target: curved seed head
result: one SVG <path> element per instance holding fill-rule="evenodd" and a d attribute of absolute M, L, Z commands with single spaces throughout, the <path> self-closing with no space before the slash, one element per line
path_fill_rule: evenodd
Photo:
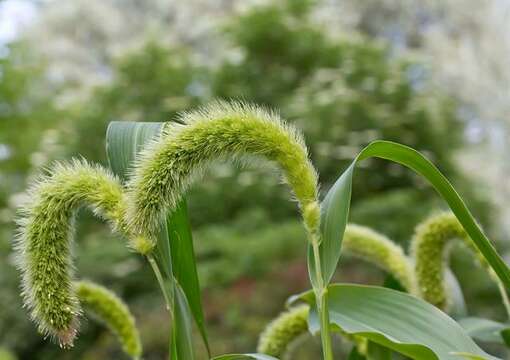
<path fill-rule="evenodd" d="M 276 318 L 269 323 L 266 328 L 260 336 L 257 348 L 257 352 L 276 357 L 282 357 L 288 349 L 291 343 L 303 334 L 308 333 L 308 325 L 309 305 L 300 305 L 283 312 Z"/>
<path fill-rule="evenodd" d="M 432 304 L 444 310 L 446 310 L 450 304 L 445 279 L 449 249 L 455 240 L 461 240 L 464 244 L 470 248 L 477 257 L 479 263 L 486 269 L 490 269 L 470 238 L 461 225 L 455 215 L 449 212 L 445 212 L 431 217 L 417 226 L 412 240 L 411 247 L 415 265 L 415 272 L 421 297 Z"/>
<path fill-rule="evenodd" d="M 17 264 L 22 274 L 22 294 L 25 306 L 30 310 L 32 319 L 36 322 L 41 333 L 55 337 L 63 347 L 71 346 L 76 335 L 78 324 L 77 318 L 80 313 L 79 303 L 71 284 L 73 273 L 71 246 L 74 234 L 73 221 L 77 209 L 86 205 L 97 215 L 108 220 L 114 229 L 121 230 L 126 227 L 123 223 L 124 211 L 124 199 L 120 182 L 108 172 L 99 167 L 92 166 L 83 161 L 75 161 L 69 164 L 57 164 L 45 175 L 32 185 L 28 192 L 28 202 L 19 211 L 19 233 L 15 241 Z"/>
<path fill-rule="evenodd" d="M 87 281 L 78 281 L 74 283 L 75 290 L 79 299 L 85 310 L 90 311 L 97 319 L 105 324 L 110 330 L 116 334 L 124 352 L 134 359 L 139 359 L 142 353 L 142 347 L 140 337 L 136 327 L 134 318 L 123 301 L 112 292 L 104 287 Z"/>
<path fill-rule="evenodd" d="M 265 111 L 257 107 L 240 103 L 226 103 L 218 102 L 200 110 L 182 114 L 179 123 L 170 124 L 161 138 L 149 143 L 137 158 L 129 185 L 127 218 L 131 231 L 153 238 L 160 221 L 168 211 L 174 210 L 185 192 L 201 173 L 204 168 L 219 158 L 237 159 L 246 155 L 258 155 L 277 163 L 283 172 L 284 178 L 291 188 L 301 208 L 307 229 L 313 233 L 318 232 L 319 225 L 318 184 L 317 175 L 308 157 L 308 152 L 301 137 L 295 129 L 287 125 L 274 113 Z"/>
<path fill-rule="evenodd" d="M 345 233 L 342 245 L 343 250 L 352 255 L 367 261 L 380 268 L 393 276 L 409 293 L 417 295 L 418 291 L 417 285 L 412 264 L 408 257 L 404 253 L 402 248 L 386 237 L 376 232 L 369 228 L 353 224 L 348 224 Z"/>

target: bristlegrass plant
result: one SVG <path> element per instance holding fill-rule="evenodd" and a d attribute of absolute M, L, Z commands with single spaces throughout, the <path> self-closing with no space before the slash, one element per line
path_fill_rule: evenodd
<path fill-rule="evenodd" d="M 192 326 L 195 321 L 209 353 L 191 234 L 184 201 L 186 191 L 204 174 L 203 170 L 218 160 L 244 161 L 252 157 L 260 157 L 277 164 L 297 203 L 309 241 L 308 263 L 312 290 L 293 297 L 290 302 L 304 302 L 309 305 L 294 308 L 270 325 L 261 340 L 258 350 L 278 356 L 292 338 L 307 329 L 313 334 L 320 334 L 324 360 L 333 360 L 330 331 L 335 330 L 364 344 L 364 350 L 352 354 L 373 359 L 388 359 L 393 350 L 413 359 L 458 359 L 459 354 L 470 358 L 496 359 L 480 348 L 456 322 L 432 305 L 415 296 L 421 296 L 441 307 L 446 303 L 442 280 L 444 246 L 449 238 L 464 231 L 483 263 L 497 279 L 503 293 L 510 284 L 510 272 L 449 182 L 427 159 L 414 150 L 398 144 L 382 141 L 373 142 L 361 152 L 320 202 L 318 176 L 311 162 L 302 136 L 275 113 L 248 104 L 218 102 L 198 110 L 182 114 L 175 122 L 164 124 L 137 123 L 133 126 L 117 126 L 108 131 L 107 148 L 111 167 L 122 181 L 103 168 L 80 161 L 57 165 L 29 189 L 31 201 L 20 210 L 20 234 L 16 242 L 19 267 L 22 273 L 24 301 L 40 331 L 57 338 L 61 345 L 70 346 L 76 336 L 81 309 L 80 301 L 116 332 L 126 353 L 135 358 L 140 356 L 141 346 L 131 315 L 117 297 L 101 287 L 82 282 L 74 283 L 71 249 L 75 213 L 79 207 L 87 207 L 110 224 L 113 230 L 127 237 L 128 246 L 145 256 L 154 270 L 168 306 L 172 328 L 169 356 L 172 360 L 195 360 Z M 367 228 L 347 224 L 355 164 L 369 157 L 380 157 L 407 166 L 428 180 L 449 205 L 458 221 L 457 228 L 440 228 L 441 235 L 430 242 L 417 242 L 415 254 L 422 248 L 434 259 L 430 271 L 418 260 L 414 269 L 410 260 L 399 247 L 383 236 Z M 342 251 L 342 242 L 345 251 L 371 262 L 393 276 L 409 294 L 390 289 L 350 284 L 330 284 Z M 258 353 L 222 355 L 212 358 L 217 360 L 248 359 L 275 359 L 271 356 Z M 423 289 L 425 275 L 431 275 L 441 294 Z M 427 229 L 419 231 L 418 239 L 432 238 Z"/>
<path fill-rule="evenodd" d="M 451 212 L 443 212 L 432 216 L 417 225 L 411 244 L 411 254 L 407 257 L 402 248 L 386 237 L 367 227 L 352 224 L 348 224 L 345 231 L 343 242 L 343 250 L 346 254 L 362 259 L 386 272 L 398 281 L 405 291 L 421 298 L 441 309 L 447 311 L 454 300 L 446 282 L 447 256 L 455 240 L 460 240 L 474 253 L 478 263 L 498 282 L 497 278 L 476 248 L 456 217 Z M 309 307 L 305 305 L 298 305 L 282 313 L 276 318 L 270 322 L 260 336 L 257 350 L 261 353 L 285 358 L 294 342 L 303 335 L 308 333 L 308 325 Z M 366 355 L 366 344 L 361 343 L 355 338 L 351 337 L 357 347 L 357 353 Z M 507 301 L 503 294 L 503 301 L 505 305 Z"/>

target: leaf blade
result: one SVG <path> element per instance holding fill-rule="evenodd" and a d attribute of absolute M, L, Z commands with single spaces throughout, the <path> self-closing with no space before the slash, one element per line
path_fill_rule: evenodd
<path fill-rule="evenodd" d="M 341 251 L 341 243 L 349 213 L 348 206 L 351 200 L 352 190 L 352 181 L 353 169 L 358 162 L 371 157 L 376 157 L 396 162 L 409 168 L 426 179 L 447 203 L 486 260 L 507 288 L 510 289 L 510 270 L 481 229 L 459 195 L 444 175 L 427 159 L 419 152 L 409 147 L 397 143 L 386 141 L 374 141 L 362 150 L 350 166 L 340 177 L 327 195 L 323 203 L 322 216 L 324 227 L 322 231 L 321 256 L 324 279 L 326 283 L 330 282 L 338 263 Z M 335 205 L 334 202 L 342 202 L 343 206 Z M 311 261 L 309 266 L 313 269 L 314 265 Z M 336 222 L 330 219 L 333 218 L 337 218 Z"/>
<path fill-rule="evenodd" d="M 464 353 L 493 360 L 497 358 L 485 353 L 468 335 L 463 328 L 447 315 L 427 302 L 404 293 L 386 288 L 370 286 L 349 284 L 336 284 L 328 286 L 330 318 L 331 323 L 334 329 L 339 329 L 350 334 L 356 334 L 366 337 L 371 341 L 415 359 L 422 360 L 453 360 L 459 358 L 452 353 Z M 311 304 L 310 323 L 310 330 L 313 334 L 320 329 L 314 304 L 314 293 L 310 291 L 297 297 Z"/>

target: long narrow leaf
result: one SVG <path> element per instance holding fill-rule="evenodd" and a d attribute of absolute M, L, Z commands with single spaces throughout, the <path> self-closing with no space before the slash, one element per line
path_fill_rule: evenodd
<path fill-rule="evenodd" d="M 187 300 L 205 344 L 207 352 L 210 356 L 210 350 L 205 326 L 204 317 L 202 309 L 201 296 L 194 250 L 191 229 L 188 218 L 187 211 L 186 202 L 184 199 L 172 214 L 167 217 L 167 225 L 172 257 L 172 266 L 174 275 L 184 292 Z"/>
<path fill-rule="evenodd" d="M 322 270 L 325 282 L 329 283 L 335 271 L 341 252 L 341 244 L 348 217 L 351 198 L 351 192 L 354 169 L 358 162 L 371 157 L 383 158 L 403 165 L 411 169 L 429 181 L 429 182 L 448 204 L 481 253 L 507 288 L 510 288 L 510 270 L 501 258 L 476 222 L 461 198 L 446 178 L 432 163 L 416 150 L 400 144 L 386 141 L 375 141 L 364 148 L 353 162 L 340 177 L 325 197 L 322 206 L 322 235 L 321 252 Z M 309 265 L 312 282 L 316 283 L 315 276 L 313 256 L 309 256 Z"/>
<path fill-rule="evenodd" d="M 194 360 L 195 358 L 193 349 L 192 334 L 192 325 L 191 321 L 192 317 L 186 297 L 182 289 L 176 280 L 174 283 L 174 290 L 175 298 L 173 312 L 174 316 L 172 326 L 171 360 Z"/>

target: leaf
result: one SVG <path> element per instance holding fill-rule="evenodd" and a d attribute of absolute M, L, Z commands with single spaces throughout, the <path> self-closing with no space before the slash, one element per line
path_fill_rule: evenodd
<path fill-rule="evenodd" d="M 328 192 L 321 205 L 321 229 L 322 237 L 320 247 L 320 255 L 322 272 L 324 284 L 329 284 L 337 266 L 340 256 L 343 237 L 347 223 L 350 205 L 352 189 L 352 181 L 353 173 L 356 161 L 355 160 L 339 178 Z M 316 278 L 315 263 L 312 246 L 308 245 L 308 266 L 310 279 L 314 288 L 318 288 L 318 283 Z"/>
<path fill-rule="evenodd" d="M 174 291 L 175 297 L 173 313 L 174 317 L 172 323 L 171 360 L 191 360 L 195 359 L 193 348 L 192 335 L 192 327 L 190 309 L 185 294 L 177 281 L 174 281 Z"/>
<path fill-rule="evenodd" d="M 510 324 L 503 324 L 492 320 L 472 317 L 462 319 L 458 320 L 459 323 L 471 337 L 477 340 L 485 342 L 490 342 L 502 344 L 506 344 L 501 333 L 510 329 Z"/>
<path fill-rule="evenodd" d="M 109 124 L 106 135 L 106 150 L 110 167 L 114 174 L 123 180 L 123 182 L 127 181 L 132 164 L 138 153 L 146 142 L 159 136 L 164 128 L 164 123 L 160 122 L 156 123 L 144 122 L 124 122 L 114 121 Z M 158 240 L 156 250 L 156 258 L 159 268 L 163 270 L 163 276 L 167 279 L 172 279 L 172 266 L 170 248 L 166 226 L 162 225 L 158 235 Z M 171 299 L 173 297 L 173 289 L 163 289 Z"/>
<path fill-rule="evenodd" d="M 210 356 L 210 350 L 206 331 L 201 299 L 200 287 L 198 277 L 196 261 L 193 245 L 192 235 L 187 213 L 186 201 L 184 199 L 172 214 L 167 217 L 167 227 L 169 236 L 172 258 L 172 266 L 174 275 L 186 295 L 187 300 L 205 344 L 208 353 Z"/>
<path fill-rule="evenodd" d="M 155 256 L 159 269 L 162 269 L 164 279 L 171 284 L 174 276 L 181 285 L 208 352 L 210 352 L 207 334 L 205 325 L 200 293 L 200 287 L 196 267 L 191 231 L 188 220 L 186 203 L 184 199 L 179 205 L 175 212 L 168 215 L 166 224 L 162 224 L 155 252 Z M 160 135 L 166 123 L 134 122 L 114 122 L 109 124 L 106 136 L 106 149 L 111 169 L 118 176 L 125 181 L 136 156 L 146 142 Z M 175 286 L 163 284 L 163 290 L 173 303 Z M 174 250 L 177 255 L 171 256 Z"/>
<path fill-rule="evenodd" d="M 481 253 L 507 288 L 510 288 L 510 270 L 477 224 L 461 198 L 449 182 L 433 164 L 421 154 L 415 150 L 403 145 L 386 141 L 376 141 L 371 143 L 361 151 L 353 162 L 339 178 L 325 197 L 321 207 L 321 220 L 322 242 L 320 248 L 321 265 L 325 284 L 329 283 L 336 269 L 341 251 L 341 245 L 349 213 L 352 189 L 352 182 L 355 165 L 362 160 L 372 157 L 383 158 L 406 166 L 427 179 L 435 189 L 448 204 Z M 308 260 L 312 284 L 316 284 L 313 256 L 309 252 Z"/>
<path fill-rule="evenodd" d="M 401 292 L 385 288 L 350 284 L 335 284 L 328 287 L 328 297 L 331 325 L 334 330 L 341 330 L 349 334 L 357 334 L 365 337 L 371 341 L 417 360 L 450 360 L 459 359 L 455 352 L 467 354 L 493 360 L 497 358 L 485 353 L 469 336 L 462 327 L 447 315 L 432 305 L 422 300 Z M 293 302 L 300 298 L 311 305 L 310 322 L 310 331 L 315 334 L 320 328 L 314 303 L 315 299 L 313 290 L 293 298 Z"/>
<path fill-rule="evenodd" d="M 268 355 L 262 354 L 230 354 L 226 355 L 221 355 L 213 358 L 210 360 L 278 360 L 278 359 Z"/>
<path fill-rule="evenodd" d="M 115 174 L 125 181 L 128 177 L 129 171 L 136 156 L 146 142 L 160 135 L 164 127 L 165 123 L 161 122 L 134 122 L 112 121 L 108 126 L 106 134 L 106 151 L 110 167 L 114 174 Z"/>

